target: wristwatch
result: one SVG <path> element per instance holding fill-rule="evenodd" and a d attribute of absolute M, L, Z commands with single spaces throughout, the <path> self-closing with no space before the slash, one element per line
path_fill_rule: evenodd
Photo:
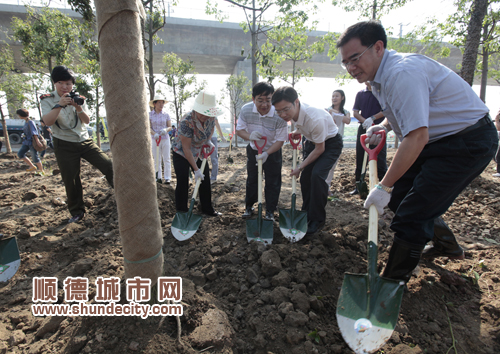
<path fill-rule="evenodd" d="M 52 109 L 60 108 L 64 108 L 67 106 L 61 106 L 60 104 L 56 104 Z"/>
<path fill-rule="evenodd" d="M 388 187 L 384 185 L 383 185 L 380 183 L 379 183 L 375 186 L 379 189 L 386 191 L 387 193 L 391 193 L 393 191 L 394 187 Z"/>

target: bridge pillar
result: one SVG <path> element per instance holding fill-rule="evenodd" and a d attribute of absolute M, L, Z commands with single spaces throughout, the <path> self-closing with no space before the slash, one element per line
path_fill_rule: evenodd
<path fill-rule="evenodd" d="M 235 66 L 232 74 L 236 76 L 240 74 L 242 72 L 244 72 L 250 83 L 251 85 L 252 79 L 252 71 L 251 60 L 245 60 L 238 61 Z"/>

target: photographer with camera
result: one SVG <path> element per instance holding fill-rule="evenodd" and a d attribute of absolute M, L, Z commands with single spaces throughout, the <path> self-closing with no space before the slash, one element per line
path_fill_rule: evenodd
<path fill-rule="evenodd" d="M 90 118 L 86 111 L 85 98 L 74 92 L 75 74 L 65 66 L 55 66 L 51 74 L 51 78 L 54 83 L 56 90 L 52 93 L 41 96 L 42 119 L 46 125 L 51 127 L 53 138 L 54 151 L 61 175 L 66 191 L 68 208 L 71 215 L 68 223 L 77 222 L 83 219 L 85 211 L 82 183 L 80 177 L 80 166 L 82 157 L 104 174 L 109 184 L 113 187 L 113 176 L 112 161 L 93 141 L 89 136 L 86 125 L 90 122 Z"/>

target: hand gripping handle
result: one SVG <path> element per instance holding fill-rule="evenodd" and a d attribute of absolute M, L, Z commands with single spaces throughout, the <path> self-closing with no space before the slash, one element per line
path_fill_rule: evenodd
<path fill-rule="evenodd" d="M 210 147 L 209 145 L 203 145 L 201 151 L 202 154 L 204 159 L 206 159 L 214 152 L 215 146 L 212 146 L 211 150 L 209 151 L 206 150 L 211 148 Z"/>
<path fill-rule="evenodd" d="M 261 155 L 263 151 L 263 149 L 267 143 L 267 137 L 263 136 L 265 137 L 261 137 L 261 139 L 258 139 L 260 140 L 264 140 L 264 142 L 262 146 L 259 146 L 257 142 L 258 140 L 257 140 L 254 141 L 254 143 L 258 150 L 258 154 Z"/>
<path fill-rule="evenodd" d="M 299 135 L 299 137 L 296 142 L 294 141 L 296 140 L 292 139 L 292 133 L 290 133 L 289 136 L 289 141 L 291 145 L 294 150 L 297 150 L 297 148 L 299 145 L 301 141 L 301 135 Z"/>
<path fill-rule="evenodd" d="M 374 134 L 378 134 L 382 136 L 382 137 L 379 143 L 374 149 L 370 149 L 370 148 L 366 146 L 365 139 L 366 141 L 368 135 L 364 134 L 360 136 L 360 141 L 362 146 L 368 154 L 369 158 L 369 161 L 373 160 L 377 160 L 378 155 L 379 153 L 382 149 L 385 144 L 386 140 L 386 134 L 385 130 L 380 130 L 373 133 Z"/>

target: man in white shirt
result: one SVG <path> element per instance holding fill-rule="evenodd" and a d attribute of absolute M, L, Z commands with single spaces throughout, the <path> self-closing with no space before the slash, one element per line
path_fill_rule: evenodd
<path fill-rule="evenodd" d="M 296 129 L 292 134 L 292 138 L 297 139 L 302 133 L 307 139 L 304 148 L 304 160 L 296 169 L 291 171 L 292 176 L 300 177 L 301 190 L 303 201 L 302 210 L 307 211 L 308 223 L 307 234 L 313 234 L 321 230 L 325 224 L 326 216 L 325 208 L 328 196 L 328 187 L 324 180 L 342 152 L 343 144 L 342 137 L 338 133 L 338 129 L 329 113 L 322 108 L 316 108 L 300 102 L 296 91 L 291 87 L 281 87 L 273 94 L 272 101 L 278 115 L 286 122 L 294 121 Z"/>
<path fill-rule="evenodd" d="M 257 159 L 262 159 L 263 167 L 263 171 L 265 175 L 265 194 L 266 208 L 265 219 L 274 221 L 274 211 L 276 210 L 280 194 L 281 184 L 282 153 L 281 148 L 288 137 L 288 131 L 287 124 L 275 114 L 275 109 L 271 103 L 271 98 L 274 92 L 274 88 L 271 83 L 263 82 L 259 82 L 252 88 L 252 101 L 244 105 L 241 109 L 236 129 L 236 134 L 245 140 L 251 140 L 246 149 L 247 153 L 247 171 L 246 194 L 245 202 L 246 206 L 243 218 L 251 218 L 254 203 L 258 201 L 258 176 Z M 255 141 L 259 141 L 263 137 L 267 137 L 267 142 L 263 149 L 263 154 L 259 157 Z M 260 141 L 257 145 L 261 146 L 264 141 Z"/>
<path fill-rule="evenodd" d="M 370 145 L 377 144 L 381 137 L 373 132 L 393 130 L 402 142 L 387 172 L 376 188 L 372 189 L 365 203 L 366 209 L 374 204 L 381 215 L 387 205 L 395 213 L 390 227 L 395 233 L 387 264 L 382 275 L 388 278 L 408 281 L 413 270 L 417 266 L 426 243 L 432 239 L 434 245 L 423 253 L 423 257 L 430 259 L 443 256 L 453 259 L 464 259 L 464 254 L 451 230 L 441 218 L 462 190 L 485 169 L 497 149 L 498 137 L 488 113 L 488 109 L 465 81 L 452 71 L 434 60 L 418 54 L 402 54 L 386 49 L 387 41 L 385 30 L 379 22 L 367 21 L 350 26 L 340 37 L 337 43 L 342 59 L 342 64 L 358 82 L 370 82 L 374 96 L 378 99 L 386 118 L 381 124 L 370 127 L 367 131 Z"/>

